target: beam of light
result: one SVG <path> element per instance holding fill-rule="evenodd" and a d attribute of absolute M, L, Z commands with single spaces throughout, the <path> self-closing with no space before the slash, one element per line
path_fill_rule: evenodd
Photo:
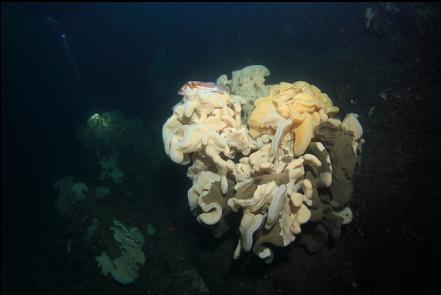
<path fill-rule="evenodd" d="M 80 73 L 74 57 L 72 54 L 69 44 L 67 36 L 64 32 L 60 36 L 61 39 L 65 50 L 65 52 L 69 60 L 80 90 L 85 97 L 87 96 L 87 93 L 84 82 Z"/>

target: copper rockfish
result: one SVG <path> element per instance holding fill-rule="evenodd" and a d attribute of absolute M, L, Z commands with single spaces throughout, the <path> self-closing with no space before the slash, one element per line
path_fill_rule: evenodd
<path fill-rule="evenodd" d="M 225 89 L 223 85 L 221 85 L 211 82 L 190 81 L 189 81 L 182 86 L 178 92 L 179 95 L 184 95 L 185 92 L 189 90 L 197 90 L 210 93 L 214 92 L 221 93 L 225 93 Z"/>

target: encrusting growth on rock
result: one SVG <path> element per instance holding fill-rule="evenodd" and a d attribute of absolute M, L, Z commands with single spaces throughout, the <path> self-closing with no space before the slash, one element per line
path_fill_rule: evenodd
<path fill-rule="evenodd" d="M 223 74 L 216 83 L 190 81 L 178 91 L 183 98 L 173 109 L 173 113 L 163 126 L 162 132 L 165 152 L 175 162 L 182 165 L 191 164 L 186 175 L 194 182 L 187 195 L 190 209 L 196 214 L 198 222 L 213 226 L 216 236 L 220 236 L 234 226 L 227 217 L 236 214 L 242 217 L 238 230 L 240 237 L 232 258 L 238 259 L 244 252 L 251 251 L 268 263 L 274 259 L 271 246 L 286 247 L 298 238 L 310 253 L 318 251 L 327 243 L 329 237 L 336 239 L 341 235 L 341 225 L 351 223 L 353 211 L 348 207 L 353 191 L 352 180 L 357 158 L 362 142 L 363 130 L 356 114 L 348 114 L 342 122 L 336 116 L 339 111 L 327 94 L 315 86 L 303 81 L 265 86 L 264 82 L 270 71 L 265 66 L 255 65 L 233 72 L 232 81 Z"/>

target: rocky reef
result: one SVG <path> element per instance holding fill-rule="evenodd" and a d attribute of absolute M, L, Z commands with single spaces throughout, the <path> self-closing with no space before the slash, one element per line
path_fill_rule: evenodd
<path fill-rule="evenodd" d="M 216 84 L 192 81 L 184 85 L 179 92 L 183 98 L 173 109 L 173 113 L 163 126 L 162 135 L 166 154 L 176 163 L 183 165 L 190 164 L 186 173 L 193 183 L 187 194 L 188 204 L 198 221 L 211 227 L 218 238 L 230 230 L 235 230 L 239 236 L 236 248 L 231 254 L 235 260 L 244 253 L 252 252 L 269 264 L 273 259 L 273 247 L 285 247 L 297 240 L 310 252 L 317 252 L 331 239 L 339 239 L 343 226 L 351 222 L 352 212 L 349 206 L 353 190 L 353 179 L 358 157 L 361 151 L 363 129 L 357 118 L 357 114 L 350 113 L 340 120 L 338 116 L 339 107 L 335 106 L 329 96 L 313 85 L 303 81 L 265 85 L 265 77 L 270 76 L 270 71 L 262 65 L 253 65 L 237 71 L 233 71 L 231 80 L 225 75 L 220 76 Z"/>

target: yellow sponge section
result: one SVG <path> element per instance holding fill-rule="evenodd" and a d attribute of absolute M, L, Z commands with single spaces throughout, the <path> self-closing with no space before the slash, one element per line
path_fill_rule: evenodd
<path fill-rule="evenodd" d="M 309 143 L 314 135 L 315 128 L 321 123 L 328 120 L 328 116 L 336 114 L 340 109 L 334 105 L 332 101 L 326 93 L 322 93 L 319 88 L 304 81 L 299 81 L 292 83 L 283 82 L 279 84 L 270 86 L 269 96 L 258 98 L 255 102 L 255 108 L 249 118 L 248 125 L 251 134 L 254 138 L 264 134 L 274 134 L 276 130 L 275 124 L 267 125 L 268 120 L 274 122 L 274 112 L 282 117 L 289 120 L 293 123 L 290 128 L 290 132 L 293 134 L 294 142 L 294 154 L 298 156 L 304 154 Z"/>

